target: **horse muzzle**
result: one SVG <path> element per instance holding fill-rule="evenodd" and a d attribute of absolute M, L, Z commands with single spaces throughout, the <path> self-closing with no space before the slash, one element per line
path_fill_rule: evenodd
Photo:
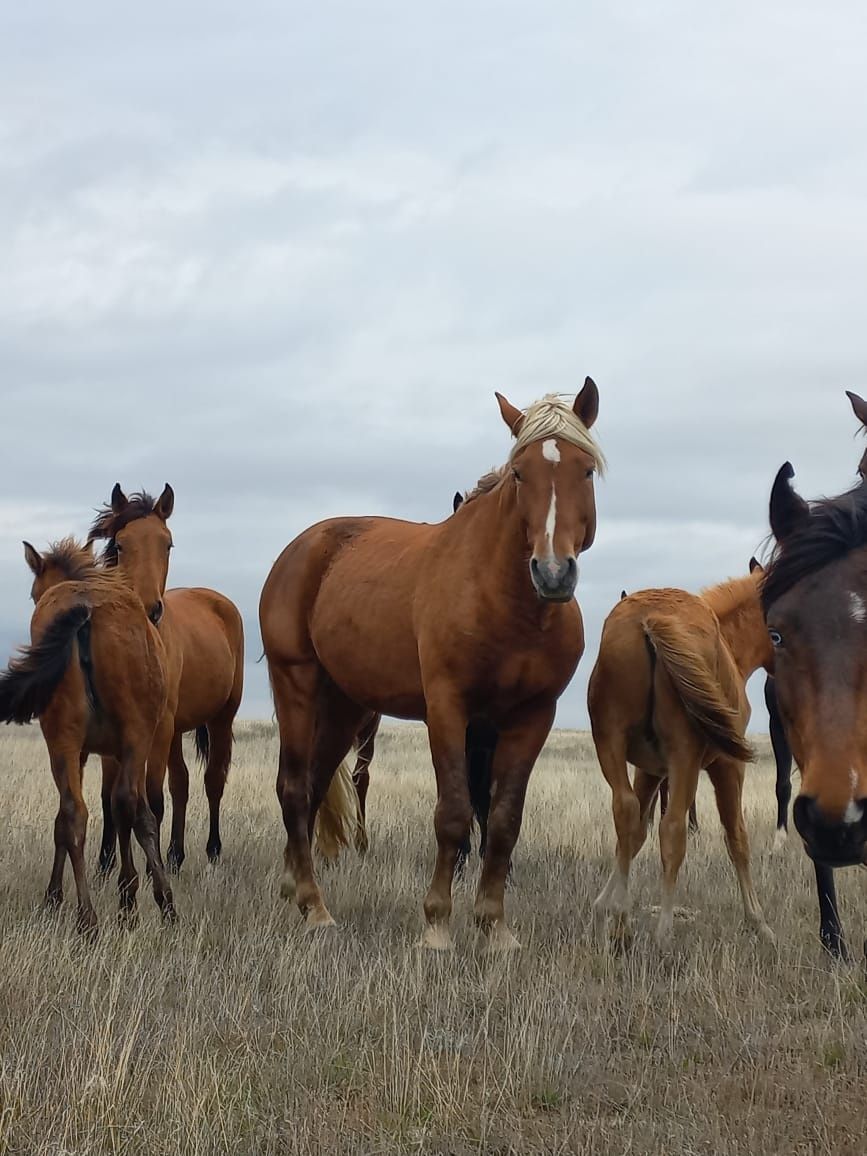
<path fill-rule="evenodd" d="M 551 557 L 541 560 L 532 557 L 530 564 L 530 574 L 533 585 L 539 597 L 544 601 L 561 603 L 570 601 L 574 596 L 578 578 L 578 564 L 574 555 L 563 559 Z"/>
<path fill-rule="evenodd" d="M 863 862 L 867 848 L 867 807 L 864 800 L 857 800 L 850 803 L 842 820 L 829 820 L 818 805 L 816 800 L 808 796 L 799 796 L 793 807 L 793 817 L 796 828 L 804 843 L 809 857 L 819 864 L 834 868 L 858 865 Z"/>

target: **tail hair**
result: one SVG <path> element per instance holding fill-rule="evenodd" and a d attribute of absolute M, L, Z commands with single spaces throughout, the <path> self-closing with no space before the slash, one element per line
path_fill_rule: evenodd
<path fill-rule="evenodd" d="M 318 810 L 314 828 L 314 845 L 325 859 L 334 860 L 338 857 L 342 848 L 356 845 L 361 819 L 358 797 L 350 768 L 344 759 L 335 772 L 327 793 Z"/>
<path fill-rule="evenodd" d="M 6 670 L 0 673 L 0 721 L 7 723 L 25 724 L 40 716 L 48 707 L 70 664 L 78 635 L 89 622 L 91 611 L 86 604 L 76 604 L 61 613 L 51 621 L 39 641 L 21 648 L 19 655 L 11 660 Z"/>
<path fill-rule="evenodd" d="M 690 720 L 712 749 L 742 762 L 754 761 L 756 753 L 746 741 L 738 726 L 736 712 L 724 699 L 720 685 L 701 657 L 695 654 L 688 632 L 672 619 L 658 615 L 650 615 L 643 622 L 644 631 L 659 661 L 665 669 Z"/>
<path fill-rule="evenodd" d="M 195 745 L 197 757 L 202 766 L 207 766 L 210 751 L 209 740 L 209 733 L 207 727 L 203 725 L 195 728 Z"/>

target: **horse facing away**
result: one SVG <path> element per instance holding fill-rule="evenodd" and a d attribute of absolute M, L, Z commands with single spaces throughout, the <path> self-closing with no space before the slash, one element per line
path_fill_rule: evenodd
<path fill-rule="evenodd" d="M 770 522 L 777 544 L 762 587 L 762 603 L 774 652 L 777 702 L 789 747 L 801 771 L 800 791 L 793 807 L 794 824 L 816 869 L 823 945 L 835 956 L 848 957 L 838 913 L 832 871 L 839 867 L 864 863 L 867 846 L 867 634 L 867 482 L 864 478 L 848 493 L 808 505 L 792 488 L 793 468 L 786 462 L 775 479 L 770 498 Z"/>
<path fill-rule="evenodd" d="M 54 827 L 55 857 L 45 903 L 53 908 L 62 902 L 63 877 L 67 854 L 72 863 L 78 898 L 78 930 L 95 935 L 98 923 L 88 887 L 84 853 L 88 814 L 82 791 L 83 768 L 90 751 L 116 758 L 119 770 L 113 780 L 110 803 L 120 839 L 121 865 L 119 884 L 121 914 L 131 915 L 135 910 L 138 879 L 130 846 L 133 832 L 145 853 L 157 904 L 166 920 L 175 919 L 173 897 L 159 853 L 156 824 L 147 802 L 145 780 L 147 759 L 155 729 L 166 706 L 165 651 L 137 596 L 121 581 L 96 571 L 90 551 L 67 538 L 41 555 L 27 542 L 24 553 L 34 574 L 33 595 L 36 605 L 31 624 L 32 641 L 0 676 L 0 721 L 26 723 L 38 716 L 61 802 Z"/>
<path fill-rule="evenodd" d="M 554 720 L 556 701 L 572 677 L 584 648 L 583 623 L 575 594 L 579 555 L 593 544 L 596 520 L 593 478 L 604 460 L 589 431 L 598 413 L 598 390 L 589 377 L 572 407 L 552 396 L 523 413 L 497 394 L 501 415 L 516 439 L 507 465 L 488 475 L 452 517 L 434 526 L 378 517 L 332 519 L 309 528 L 289 544 L 272 567 L 260 598 L 260 623 L 281 737 L 277 789 L 287 835 L 281 893 L 295 898 L 310 927 L 334 924 L 314 875 L 310 844 L 312 822 L 336 767 L 370 711 L 426 721 L 437 782 L 436 864 L 424 906 L 427 927 L 422 942 L 431 949 L 450 948 L 451 885 L 460 849 L 468 834 L 473 812 L 466 753 L 467 728 L 478 722 L 496 729 L 497 741 L 491 766 L 487 846 L 473 912 L 492 949 L 518 946 L 506 922 L 503 899 L 507 866 L 519 833 L 528 778 Z"/>
<path fill-rule="evenodd" d="M 88 541 L 104 540 L 103 567 L 121 572 L 139 596 L 165 645 L 167 666 L 167 708 L 156 734 L 148 766 L 148 795 L 159 828 L 164 814 L 164 783 L 167 768 L 172 799 L 172 826 L 167 858 L 171 869 L 178 871 L 185 857 L 185 825 L 189 788 L 189 772 L 184 759 L 182 741 L 184 732 L 195 731 L 197 752 L 205 767 L 204 779 L 209 808 L 208 858 L 214 863 L 221 854 L 220 809 L 232 755 L 233 725 L 243 692 L 244 654 L 243 622 L 236 606 L 222 594 L 207 588 L 166 589 L 172 537 L 167 524 L 174 508 L 174 493 L 168 483 L 158 500 L 143 491 L 127 497 L 116 483 L 109 504 L 100 511 L 91 528 Z M 104 831 L 100 861 L 104 870 L 112 869 L 115 833 L 104 795 Z M 113 767 L 105 768 L 104 783 L 110 784 Z"/>
<path fill-rule="evenodd" d="M 735 868 L 748 924 L 767 940 L 773 938 L 754 892 L 750 871 L 748 840 L 742 810 L 744 763 L 753 757 L 743 735 L 750 712 L 744 684 L 753 671 L 772 662 L 771 648 L 762 620 L 758 588 L 762 569 L 713 587 L 696 596 L 674 588 L 637 592 L 618 603 L 604 624 L 598 660 L 590 678 L 588 701 L 593 736 L 601 769 L 611 788 L 617 843 L 615 870 L 593 906 L 597 938 L 605 940 L 608 913 L 616 914 L 621 935 L 627 931 L 630 866 L 646 840 L 650 811 L 662 778 L 668 775 L 670 806 L 660 822 L 659 835 L 663 874 L 663 901 L 656 929 L 656 941 L 666 947 L 672 936 L 676 879 L 686 851 L 686 815 L 695 795 L 701 767 L 705 767 L 712 781 L 729 855 Z M 629 780 L 627 761 L 635 766 L 634 787 Z"/>

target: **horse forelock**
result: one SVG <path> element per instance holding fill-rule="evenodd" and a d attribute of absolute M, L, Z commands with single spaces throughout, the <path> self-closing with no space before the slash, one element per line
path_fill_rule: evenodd
<path fill-rule="evenodd" d="M 110 504 L 103 506 L 98 512 L 88 534 L 88 542 L 99 540 L 107 541 L 101 556 L 104 565 L 110 567 L 117 564 L 118 557 L 116 537 L 129 523 L 153 514 L 158 501 L 145 491 L 141 491 L 131 494 L 124 508 L 118 512 L 114 511 Z"/>
<path fill-rule="evenodd" d="M 572 406 L 563 395 L 548 394 L 527 409 L 510 455 L 510 461 L 525 447 L 537 441 L 558 437 L 586 452 L 593 459 L 598 475 L 604 475 L 607 463 L 599 444 L 588 429 L 576 415 Z"/>

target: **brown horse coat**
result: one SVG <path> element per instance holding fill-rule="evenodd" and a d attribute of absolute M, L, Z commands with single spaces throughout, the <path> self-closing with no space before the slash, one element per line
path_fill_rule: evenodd
<path fill-rule="evenodd" d="M 663 776 L 668 778 L 671 803 L 659 826 L 664 876 L 663 904 L 657 931 L 658 940 L 665 943 L 671 936 L 675 885 L 686 846 L 686 815 L 694 799 L 700 769 L 706 767 L 713 783 L 728 849 L 739 879 L 747 920 L 764 934 L 769 934 L 753 890 L 749 869 L 749 850 L 741 803 L 744 762 L 753 757 L 743 735 L 750 715 L 744 683 L 759 666 L 771 667 L 773 656 L 761 614 L 759 596 L 760 566 L 748 576 L 710 589 L 697 596 L 678 589 L 649 590 L 630 595 L 617 604 L 605 622 L 598 657 L 588 688 L 588 707 L 600 766 L 611 787 L 617 840 L 617 867 L 595 905 L 597 929 L 602 938 L 607 914 L 612 909 L 624 926 L 628 911 L 628 878 L 630 865 L 646 839 L 648 820 Z M 629 782 L 627 762 L 636 765 L 634 788 Z"/>

